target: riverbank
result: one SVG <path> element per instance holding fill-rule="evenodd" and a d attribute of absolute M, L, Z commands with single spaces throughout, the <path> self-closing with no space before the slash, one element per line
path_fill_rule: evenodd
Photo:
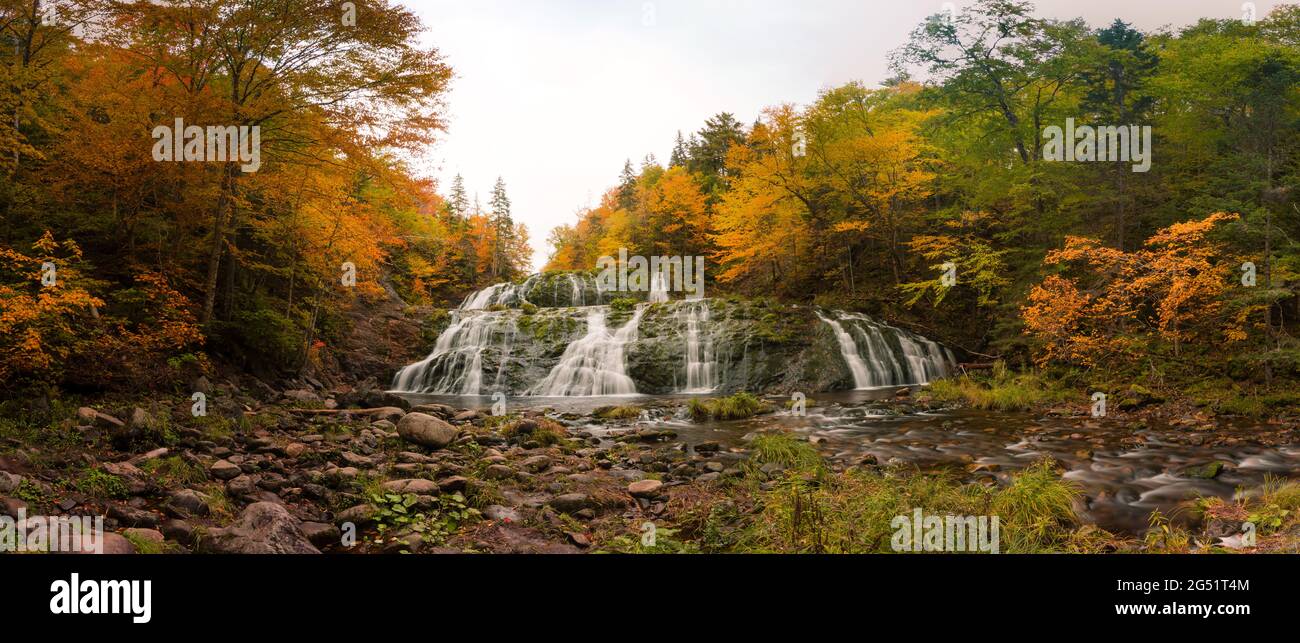
<path fill-rule="evenodd" d="M 0 511 L 7 515 L 106 515 L 113 551 L 247 553 L 334 552 L 893 552 L 891 519 L 922 507 L 927 514 L 999 515 L 1003 552 L 1081 552 L 1300 551 L 1300 486 L 1283 481 L 1298 454 L 1295 424 L 1236 426 L 1212 421 L 1184 426 L 1153 422 L 1154 407 L 1099 421 L 1086 416 L 1086 405 L 1053 414 L 983 414 L 937 401 L 927 391 L 807 400 L 802 415 L 782 398 L 764 398 L 758 416 L 726 420 L 692 418 L 687 399 L 624 398 L 602 408 L 515 407 L 505 414 L 437 402 L 423 403 L 376 391 L 338 392 L 304 387 L 252 395 L 236 381 L 207 385 L 210 414 L 194 418 L 189 400 L 58 400 L 43 409 L 6 409 L 0 441 Z M 1255 547 L 1241 527 L 1254 523 Z"/>

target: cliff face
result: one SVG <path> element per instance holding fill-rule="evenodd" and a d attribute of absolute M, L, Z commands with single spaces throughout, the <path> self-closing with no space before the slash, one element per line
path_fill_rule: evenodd
<path fill-rule="evenodd" d="M 856 314 L 730 296 L 697 300 L 673 299 L 665 292 L 612 293 L 598 289 L 591 275 L 538 275 L 518 284 L 499 284 L 468 296 L 459 310 L 452 311 L 429 356 L 397 371 L 391 387 L 399 391 L 472 395 L 578 395 L 700 393 L 817 391 L 921 383 L 946 373 L 952 354 L 934 342 Z"/>

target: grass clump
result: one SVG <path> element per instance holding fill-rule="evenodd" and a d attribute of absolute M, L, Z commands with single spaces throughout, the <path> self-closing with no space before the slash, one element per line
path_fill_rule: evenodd
<path fill-rule="evenodd" d="M 787 433 L 763 433 L 755 436 L 750 445 L 752 452 L 749 462 L 753 464 L 778 464 L 784 468 L 811 473 L 820 473 L 824 471 L 824 462 L 814 446 L 807 442 L 797 439 L 794 435 Z"/>
<path fill-rule="evenodd" d="M 748 418 L 771 410 L 768 405 L 751 394 L 746 392 L 740 392 L 730 396 L 708 399 L 695 398 L 689 401 L 688 412 L 693 420 L 700 421 L 711 419 L 728 420 Z"/>
<path fill-rule="evenodd" d="M 1030 373 L 1014 375 L 1009 373 L 1003 363 L 999 362 L 994 366 L 992 376 L 979 378 L 966 375 L 960 377 L 937 380 L 931 383 L 928 390 L 931 397 L 940 402 L 960 403 L 976 409 L 1003 411 L 1025 411 L 1061 398 L 1060 392 L 1051 390 L 1038 375 Z"/>
<path fill-rule="evenodd" d="M 593 411 L 593 415 L 598 418 L 609 420 L 613 420 L 634 419 L 640 417 L 641 411 L 640 407 L 632 405 L 625 405 L 623 406 L 607 406 L 598 408 Z"/>
<path fill-rule="evenodd" d="M 556 422 L 545 418 L 521 418 L 504 425 L 501 432 L 509 441 L 535 441 L 544 446 L 560 444 L 566 441 L 567 435 L 563 426 Z"/>
<path fill-rule="evenodd" d="M 740 546 L 750 551 L 792 553 L 892 553 L 896 516 L 910 517 L 918 507 L 927 516 L 998 516 L 1000 553 L 1096 551 L 1109 536 L 1091 527 L 1081 527 L 1073 511 L 1074 487 L 1060 478 L 1053 462 L 1044 460 L 1017 474 L 1009 486 L 1001 489 L 960 482 L 948 474 L 882 472 L 855 468 L 841 474 L 812 477 L 789 471 L 783 484 L 761 496 L 762 507 L 741 539 Z"/>
<path fill-rule="evenodd" d="M 186 486 L 201 483 L 207 481 L 207 475 L 202 467 L 188 462 L 180 456 L 170 456 L 168 457 L 151 459 L 141 463 L 140 468 L 147 473 L 163 487 L 168 488 L 179 486 Z"/>

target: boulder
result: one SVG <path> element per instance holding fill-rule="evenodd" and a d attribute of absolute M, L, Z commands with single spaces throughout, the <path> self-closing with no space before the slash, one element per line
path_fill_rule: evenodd
<path fill-rule="evenodd" d="M 440 449 L 451 443 L 457 437 L 458 430 L 442 420 L 430 415 L 419 413 L 409 413 L 401 418 L 397 425 L 397 431 L 400 437 L 407 441 L 434 449 Z"/>
<path fill-rule="evenodd" d="M 661 481 L 653 479 L 644 479 L 629 484 L 627 490 L 630 494 L 636 497 L 651 497 L 657 494 L 664 485 Z"/>
<path fill-rule="evenodd" d="M 205 538 L 200 541 L 200 549 L 206 553 L 231 554 L 314 554 L 320 552 L 301 528 L 301 522 L 280 505 L 268 502 L 258 502 L 249 505 L 235 522 L 226 528 L 210 530 Z"/>

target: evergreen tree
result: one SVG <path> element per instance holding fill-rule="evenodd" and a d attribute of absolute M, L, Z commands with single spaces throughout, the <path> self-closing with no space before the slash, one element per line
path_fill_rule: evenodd
<path fill-rule="evenodd" d="M 464 220 L 469 214 L 469 204 L 462 176 L 458 173 L 453 180 L 450 196 L 448 200 L 448 209 L 452 216 L 453 222 L 458 222 Z"/>
<path fill-rule="evenodd" d="M 678 130 L 676 136 L 674 147 L 670 158 L 669 167 L 686 167 L 690 157 L 688 148 L 680 130 Z"/>
<path fill-rule="evenodd" d="M 618 189 L 618 202 L 620 207 L 626 210 L 631 210 L 635 202 L 635 191 L 637 180 L 637 176 L 629 159 L 627 159 L 620 176 L 620 181 Z"/>
<path fill-rule="evenodd" d="M 500 276 L 510 271 L 509 258 L 509 251 L 514 233 L 514 225 L 511 215 L 511 204 L 506 192 L 506 187 L 502 178 L 498 177 L 497 181 L 493 188 L 489 206 L 491 210 L 491 225 L 493 232 L 492 271 L 494 276 Z"/>

